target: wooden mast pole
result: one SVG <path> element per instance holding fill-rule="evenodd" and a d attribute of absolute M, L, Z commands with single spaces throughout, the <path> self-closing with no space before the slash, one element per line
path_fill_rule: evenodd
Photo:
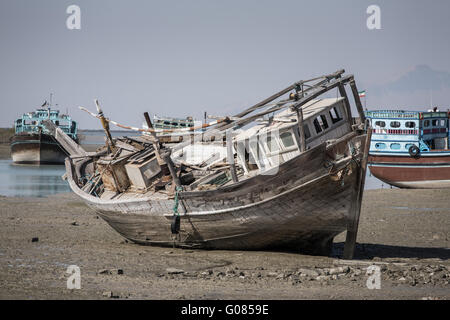
<path fill-rule="evenodd" d="M 352 90 L 358 113 L 359 113 L 360 121 L 360 123 L 365 124 L 365 117 L 364 112 L 357 88 L 354 79 L 352 78 L 349 83 Z"/>
<path fill-rule="evenodd" d="M 354 196 L 352 200 L 350 211 L 349 222 L 348 220 L 346 239 L 344 247 L 344 251 L 343 255 L 344 259 L 352 259 L 354 254 L 356 244 L 359 222 L 361 207 L 363 191 L 365 183 L 366 171 L 371 138 L 372 133 L 372 129 L 369 127 L 367 131 L 364 148 L 363 156 L 360 163 L 360 166 L 357 178 L 353 192 Z"/>
<path fill-rule="evenodd" d="M 300 151 L 302 152 L 306 151 L 306 141 L 304 129 L 304 125 L 303 112 L 301 107 L 299 108 L 295 108 L 297 119 L 299 129 L 300 141 Z"/>
<path fill-rule="evenodd" d="M 345 110 L 347 117 L 347 121 L 349 125 L 349 129 L 352 130 L 353 121 L 352 116 L 351 109 L 347 93 L 346 94 L 345 86 L 342 84 L 341 83 L 338 87 L 341 97 L 344 97 Z"/>
<path fill-rule="evenodd" d="M 226 136 L 227 156 L 227 162 L 228 162 L 230 166 L 230 170 L 233 182 L 238 182 L 237 174 L 236 172 L 236 168 L 232 146 L 232 138 L 233 140 L 232 134 L 232 130 L 227 130 L 226 132 Z"/>
<path fill-rule="evenodd" d="M 98 114 L 99 119 L 100 118 L 102 126 L 104 129 L 105 133 L 107 137 L 107 141 L 111 149 L 115 149 L 115 145 L 112 138 L 109 127 L 109 123 L 106 120 L 104 116 L 104 114 L 101 108 L 97 99 L 95 99 L 94 102 L 95 102 Z"/>

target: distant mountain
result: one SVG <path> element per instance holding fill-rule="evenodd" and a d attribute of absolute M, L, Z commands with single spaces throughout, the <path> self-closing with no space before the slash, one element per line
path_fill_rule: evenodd
<path fill-rule="evenodd" d="M 424 91 L 428 92 L 431 90 L 436 91 L 450 88 L 450 73 L 445 71 L 440 71 L 434 70 L 427 65 L 418 65 L 413 70 L 408 72 L 396 80 L 383 85 L 381 85 L 370 88 L 370 93 L 376 95 L 380 95 L 392 93 L 412 93 L 418 91 Z"/>
<path fill-rule="evenodd" d="M 422 110 L 426 110 L 436 106 L 443 110 L 449 109 L 450 101 L 450 73 L 445 71 L 439 71 L 433 69 L 427 65 L 418 65 L 412 70 L 407 72 L 398 79 L 380 85 L 372 86 L 367 88 L 367 109 L 389 109 Z"/>

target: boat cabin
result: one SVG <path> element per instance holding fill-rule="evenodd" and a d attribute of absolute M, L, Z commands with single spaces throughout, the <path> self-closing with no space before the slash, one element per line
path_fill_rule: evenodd
<path fill-rule="evenodd" d="M 43 120 L 49 119 L 69 136 L 74 140 L 77 140 L 77 125 L 76 121 L 72 120 L 70 116 L 66 115 L 62 115 L 59 110 L 54 110 L 48 109 L 37 109 L 36 111 L 23 114 L 21 118 L 17 119 L 15 122 L 15 134 L 28 133 L 48 133 L 48 131 L 42 123 Z"/>
<path fill-rule="evenodd" d="M 417 147 L 422 152 L 427 152 L 435 150 L 449 150 L 449 121 L 450 113 L 446 112 L 433 111 L 427 112 L 412 111 L 392 110 L 382 110 L 380 111 L 366 111 L 366 115 L 370 122 L 373 128 L 370 150 L 371 153 L 409 153 L 412 148 Z"/>
<path fill-rule="evenodd" d="M 236 135 L 234 141 L 234 149 L 237 154 L 237 162 L 244 170 L 246 174 L 256 174 L 278 166 L 282 163 L 287 161 L 297 156 L 302 150 L 300 131 L 296 112 L 289 109 L 287 109 L 270 118 L 264 119 L 260 119 L 256 125 Z M 335 139 L 344 135 L 351 130 L 346 114 L 344 98 L 341 97 L 337 98 L 329 98 L 310 101 L 302 107 L 303 113 L 303 124 L 305 139 L 305 145 L 303 149 L 307 150 L 328 140 Z"/>

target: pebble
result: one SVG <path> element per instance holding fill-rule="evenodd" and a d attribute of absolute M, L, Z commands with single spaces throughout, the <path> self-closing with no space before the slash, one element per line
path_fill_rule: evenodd
<path fill-rule="evenodd" d="M 309 269 L 298 269 L 298 274 L 303 274 L 307 276 L 314 277 L 318 277 L 319 275 L 319 273 L 317 271 Z"/>
<path fill-rule="evenodd" d="M 114 292 L 111 291 L 106 291 L 101 294 L 105 297 L 112 298 L 119 298 L 119 296 L 112 293 Z"/>
<path fill-rule="evenodd" d="M 98 271 L 98 274 L 111 274 L 111 271 L 107 269 L 102 269 Z"/>
<path fill-rule="evenodd" d="M 167 268 L 166 271 L 168 274 L 180 274 L 184 273 L 184 270 L 175 268 Z"/>

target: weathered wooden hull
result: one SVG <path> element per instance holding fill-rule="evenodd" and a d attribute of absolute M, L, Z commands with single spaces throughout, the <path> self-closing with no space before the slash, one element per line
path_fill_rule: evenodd
<path fill-rule="evenodd" d="M 258 249 L 278 247 L 295 247 L 305 252 L 327 254 L 333 237 L 346 230 L 348 213 L 355 173 L 344 180 L 344 186 L 339 182 L 332 181 L 329 176 L 323 176 L 295 190 L 291 190 L 273 200 L 257 203 L 251 206 L 237 209 L 185 215 L 181 215 L 181 241 L 174 242 L 171 237 L 170 228 L 170 212 L 173 206 L 173 201 L 166 202 L 166 209 L 154 214 L 142 214 L 134 213 L 133 204 L 129 206 L 126 214 L 109 210 L 90 204 L 99 214 L 106 221 L 117 231 L 125 237 L 135 242 L 143 244 L 174 245 L 188 247 L 196 247 L 216 249 Z"/>
<path fill-rule="evenodd" d="M 406 156 L 369 155 L 369 168 L 372 174 L 379 179 L 391 185 L 402 188 L 450 188 L 450 152 L 445 151 L 441 152 L 430 152 L 429 154 L 423 153 L 417 158 Z"/>
<path fill-rule="evenodd" d="M 60 144 L 51 136 L 46 134 L 17 134 L 19 135 L 14 135 L 11 141 L 11 154 L 13 162 L 19 164 L 63 164 L 66 156 L 67 156 Z"/>
<path fill-rule="evenodd" d="M 174 199 L 157 195 L 148 198 L 140 197 L 119 198 L 112 200 L 106 200 L 88 195 L 82 191 L 72 179 L 73 167 L 69 159 L 65 162 L 69 183 L 72 189 L 114 229 L 126 238 L 140 244 L 217 249 L 257 249 L 281 247 L 294 247 L 304 252 L 318 254 L 328 254 L 334 237 L 347 229 L 352 201 L 355 201 L 355 186 L 360 169 L 354 160 L 362 158 L 362 151 L 352 157 L 347 155 L 336 168 L 330 168 L 326 165 L 328 160 L 327 153 L 333 153 L 324 143 L 280 165 L 276 173 L 269 175 L 259 175 L 231 185 L 208 191 L 187 191 L 180 193 L 180 212 L 181 225 L 179 237 L 173 240 L 170 225 L 173 215 Z M 364 150 L 364 136 L 352 137 L 352 141 L 360 150 Z M 348 148 L 348 139 L 335 146 L 335 152 Z"/>

